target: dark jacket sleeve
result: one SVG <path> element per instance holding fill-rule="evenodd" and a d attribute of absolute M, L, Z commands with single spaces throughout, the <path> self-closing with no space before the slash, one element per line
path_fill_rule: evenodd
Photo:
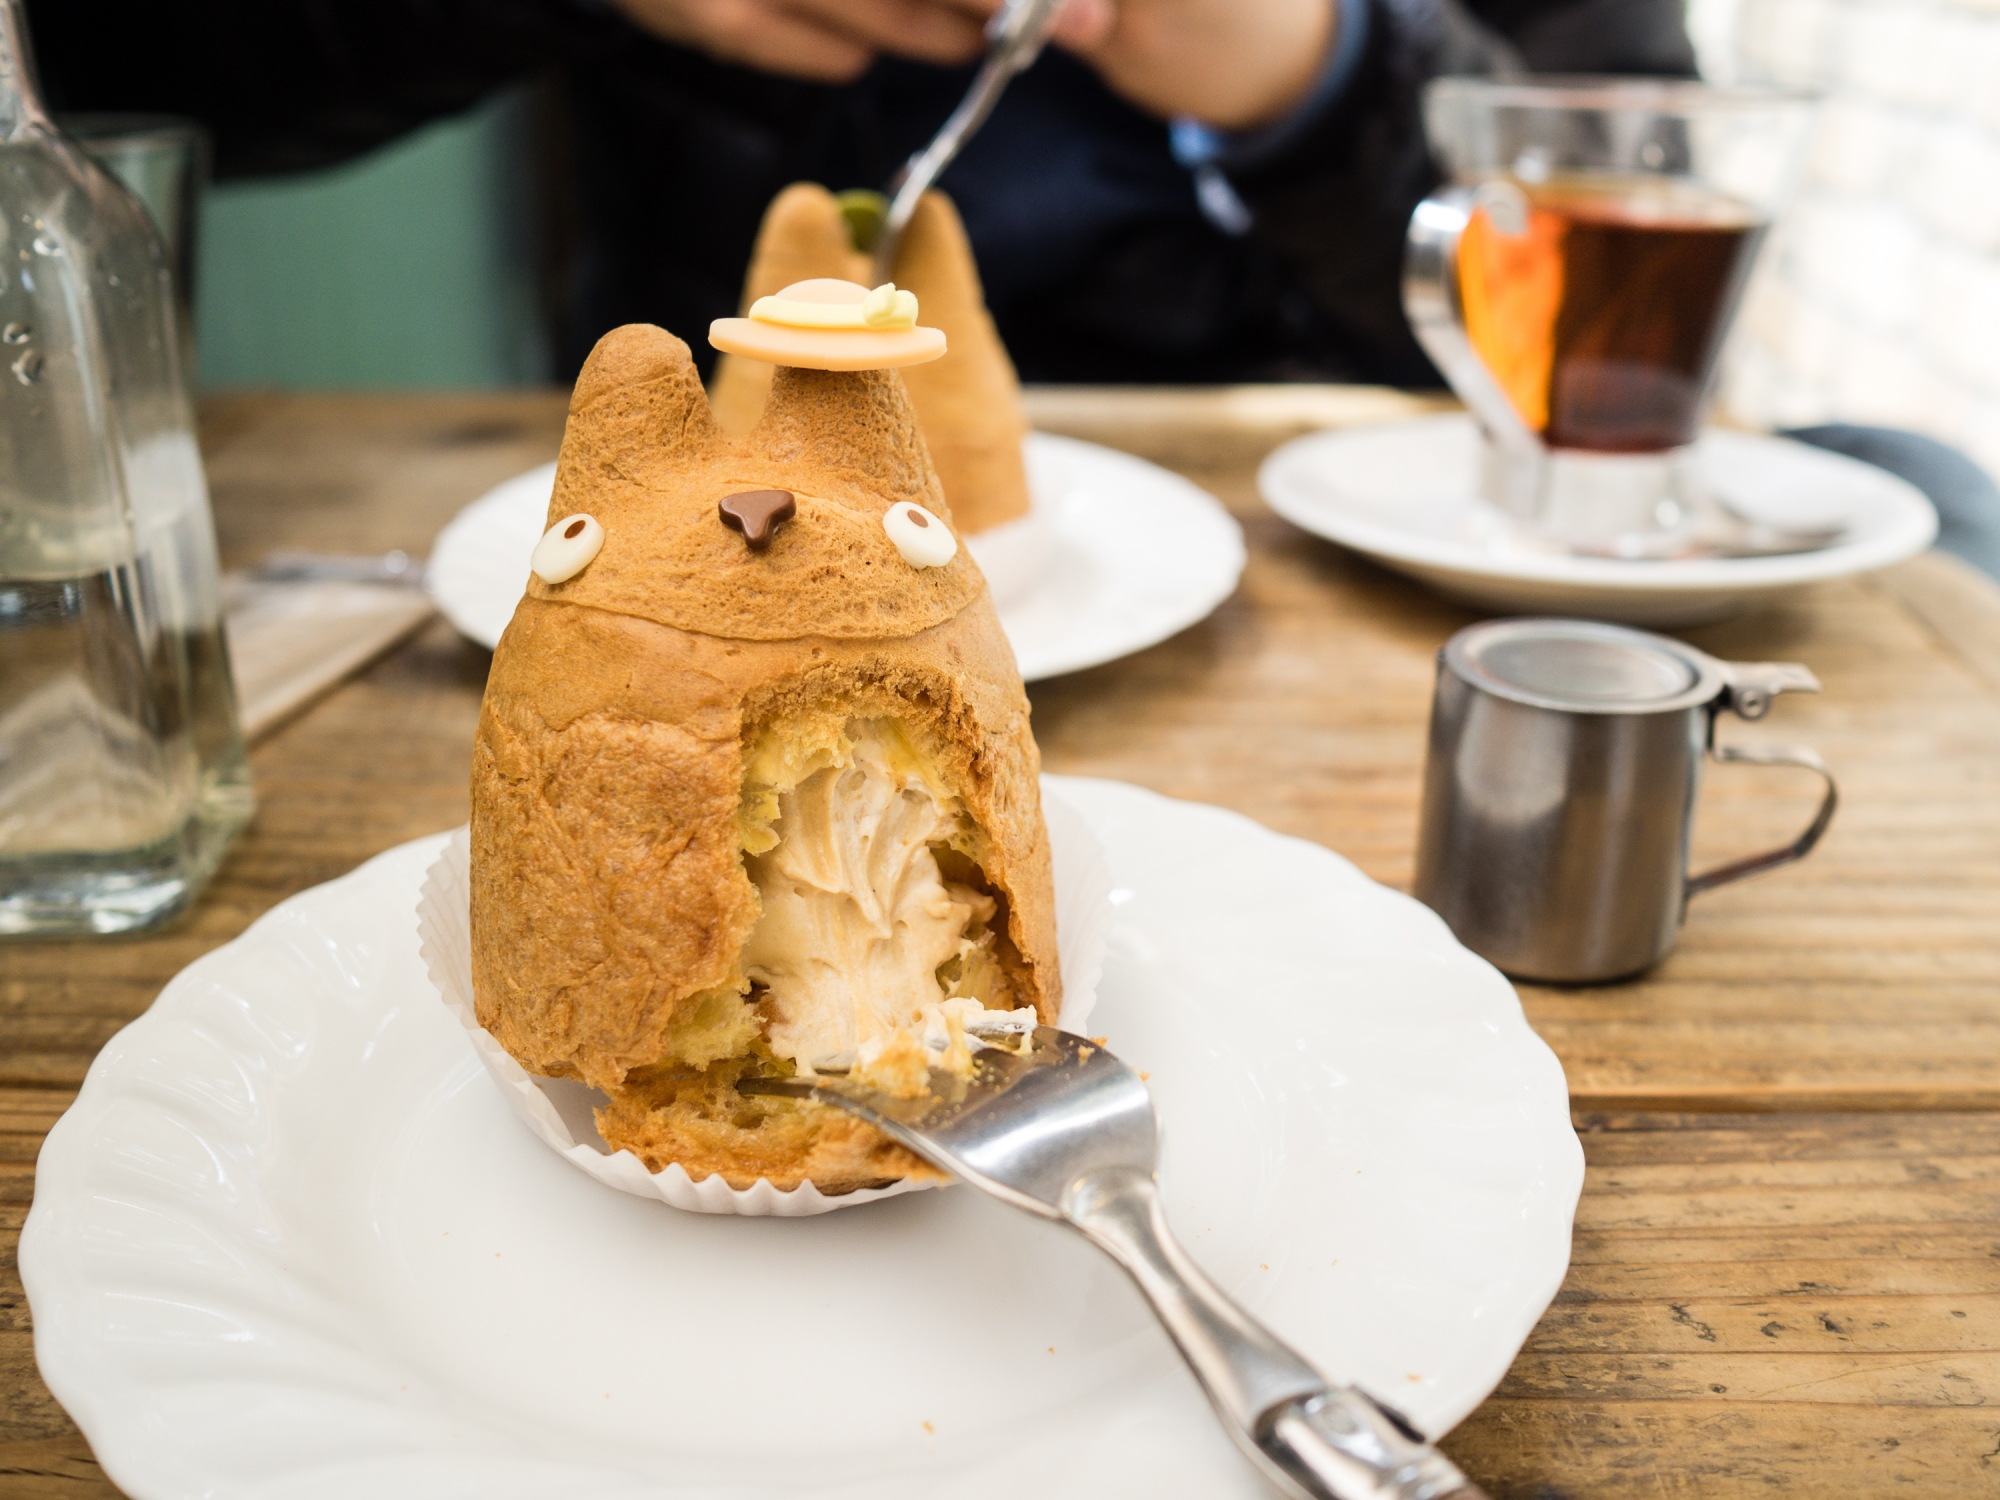
<path fill-rule="evenodd" d="M 355 157 L 429 121 L 466 109 L 499 86 L 598 50 L 629 43 L 634 33 L 611 14 L 565 0 L 186 0 L 28 0 L 30 31 L 45 94 L 56 111 L 142 111 L 178 114 L 202 121 L 214 137 L 218 176 L 277 174 L 325 166 Z"/>
<path fill-rule="evenodd" d="M 1434 75 L 1512 70 L 1690 73 L 1693 65 L 1676 0 L 1357 0 L 1367 8 L 1364 51 L 1343 85 L 1254 162 L 1220 164 L 1253 217 L 1247 237 L 1232 237 L 1204 218 L 1188 174 L 1171 157 L 1166 126 L 1117 100 L 1079 62 L 1053 52 L 1019 81 L 948 179 L 979 249 L 990 302 L 1023 372 L 1039 379 L 1136 380 L 1339 378 L 1426 384 L 1436 380 L 1400 313 L 1403 232 L 1413 206 L 1437 181 L 1418 117 L 1421 88 Z M 608 326 L 637 319 L 694 329 L 733 307 L 751 239 L 770 194 L 803 176 L 844 186 L 880 182 L 949 112 L 968 75 L 886 62 L 842 90 L 761 76 L 646 37 L 598 0 L 27 0 L 47 92 L 57 110 L 153 110 L 196 117 L 213 131 L 219 176 L 272 175 L 342 162 L 530 74 L 563 74 L 569 103 L 578 223 L 565 346 L 574 357 Z M 689 203 L 704 205 L 698 227 L 685 222 Z"/>
<path fill-rule="evenodd" d="M 1228 173 L 1254 219 L 1250 233 L 1273 252 L 1372 379 L 1403 384 L 1430 384 L 1437 379 L 1403 319 L 1399 290 L 1405 230 L 1415 204 L 1437 184 L 1440 175 L 1425 145 L 1420 110 L 1421 88 L 1434 76 L 1517 72 L 1622 73 L 1692 76 L 1695 60 L 1682 23 L 1680 0 L 1470 0 L 1370 0 L 1368 50 L 1350 85 L 1308 128 L 1291 136 L 1280 155 Z"/>

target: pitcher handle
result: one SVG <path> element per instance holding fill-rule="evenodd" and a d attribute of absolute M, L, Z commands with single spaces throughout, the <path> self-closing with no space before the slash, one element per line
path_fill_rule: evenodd
<path fill-rule="evenodd" d="M 1442 187 L 1416 205 L 1407 230 L 1402 287 L 1403 306 L 1417 340 L 1451 387 L 1510 460 L 1503 471 L 1504 497 L 1514 512 L 1531 518 L 1538 504 L 1541 467 L 1547 458 L 1539 438 L 1522 420 L 1510 400 L 1479 357 L 1465 330 L 1458 264 L 1458 244 L 1476 208 L 1506 207 L 1486 201 L 1499 193 L 1520 199 L 1519 190 L 1501 178 L 1476 187 L 1456 183 Z M 1513 205 L 1525 217 L 1526 202 Z"/>
<path fill-rule="evenodd" d="M 1798 767 L 1814 771 L 1823 781 L 1826 789 L 1817 813 L 1805 830 L 1786 846 L 1743 858 L 1686 879 L 1684 899 L 1760 872 L 1801 860 L 1814 848 L 1831 823 L 1838 803 L 1837 785 L 1829 769 L 1814 751 L 1801 747 L 1739 747 L 1710 745 L 1709 753 L 1716 762 Z"/>

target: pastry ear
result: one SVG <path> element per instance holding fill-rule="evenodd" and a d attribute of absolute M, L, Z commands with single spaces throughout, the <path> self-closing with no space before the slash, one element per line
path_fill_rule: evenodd
<path fill-rule="evenodd" d="M 854 249 L 837 200 L 826 188 L 814 183 L 801 182 L 788 186 L 772 200 L 763 219 L 744 290 L 743 314 L 757 297 L 772 295 L 799 281 L 823 277 L 865 282 L 869 258 Z"/>
<path fill-rule="evenodd" d="M 931 445 L 932 459 L 960 530 L 977 533 L 1028 514 L 1032 502 L 1021 448 L 1026 429 L 1015 371 L 984 301 L 973 253 L 956 210 L 945 195 L 933 189 L 921 196 L 895 260 L 895 283 L 915 293 L 920 305 L 919 321 L 946 333 L 950 350 L 944 358 L 903 371 L 908 393 Z"/>
<path fill-rule="evenodd" d="M 825 278 L 865 281 L 869 273 L 867 257 L 854 250 L 839 204 L 831 193 L 819 184 L 803 182 L 790 185 L 773 198 L 762 220 L 744 285 L 740 315 L 746 316 L 753 302 L 802 280 Z M 772 366 L 725 352 L 720 358 L 712 382 L 712 406 L 720 427 L 740 437 L 754 426 L 767 398 L 772 376 Z"/>
<path fill-rule="evenodd" d="M 983 293 L 972 248 L 954 203 L 942 190 L 930 189 L 920 196 L 897 252 L 893 268 L 896 284 L 918 294 L 924 323 L 937 324 L 930 302 L 966 303 L 984 309 Z"/>
<path fill-rule="evenodd" d="M 948 515 L 936 473 L 900 375 L 894 370 L 832 371 L 779 367 L 764 414 L 745 441 L 747 447 L 799 477 L 795 486 L 885 509 L 898 502 L 912 501 L 940 515 Z"/>
<path fill-rule="evenodd" d="M 687 344 L 662 329 L 645 323 L 618 327 L 600 338 L 578 378 L 571 399 L 564 446 L 586 445 L 600 462 L 614 462 L 622 455 L 642 452 L 672 458 L 693 457 L 720 438 Z"/>

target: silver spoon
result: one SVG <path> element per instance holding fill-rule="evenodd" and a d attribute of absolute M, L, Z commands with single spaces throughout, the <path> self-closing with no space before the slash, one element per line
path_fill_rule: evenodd
<path fill-rule="evenodd" d="M 953 1177 L 1019 1209 L 1074 1227 L 1118 1262 L 1138 1287 L 1182 1353 L 1234 1441 L 1264 1475 L 1295 1500 L 1484 1500 L 1483 1493 L 1396 1413 L 1357 1388 L 1333 1384 L 1212 1283 L 1172 1237 L 1156 1182 L 1158 1130 L 1150 1096 L 1138 1074 L 1102 1047 L 1053 1027 L 1036 1027 L 1026 1056 L 1004 1047 L 981 1048 L 969 1078 L 934 1069 L 928 1094 L 900 1099 L 839 1077 L 743 1080 L 738 1091 L 817 1101 L 855 1114 Z"/>
<path fill-rule="evenodd" d="M 875 284 L 889 280 L 898 246 L 921 197 L 990 114 L 1008 83 L 1036 60 L 1051 30 L 1063 0 L 1011 0 L 988 27 L 989 51 L 970 89 L 928 145 L 911 157 L 890 183 L 894 195 L 873 246 Z"/>
<path fill-rule="evenodd" d="M 1693 526 L 1684 532 L 1665 534 L 1658 539 L 1643 536 L 1610 544 L 1576 543 L 1569 549 L 1577 555 L 1646 560 L 1694 560 L 1780 556 L 1822 550 L 1839 540 L 1850 529 L 1846 520 L 1821 526 L 1785 527 L 1752 518 L 1713 497 L 1699 509 Z"/>
<path fill-rule="evenodd" d="M 1549 554 L 1626 561 L 1680 561 L 1772 557 L 1819 551 L 1839 541 L 1851 529 L 1847 520 L 1816 526 L 1784 527 L 1747 516 L 1717 497 L 1706 496 L 1698 504 L 1691 524 L 1682 528 L 1595 538 L 1555 537 L 1517 523 L 1510 528 L 1513 542 Z"/>

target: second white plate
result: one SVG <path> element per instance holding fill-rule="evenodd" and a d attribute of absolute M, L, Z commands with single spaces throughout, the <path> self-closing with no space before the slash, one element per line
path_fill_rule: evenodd
<path fill-rule="evenodd" d="M 1052 519 L 1053 542 L 1043 582 L 1004 602 L 999 611 L 1024 680 L 1033 681 L 1099 665 L 1158 643 L 1202 620 L 1234 591 L 1246 559 L 1241 528 L 1215 498 L 1180 476 L 1130 455 L 1080 440 L 1031 432 L 1024 448 L 1036 506 Z M 543 531 L 555 467 L 549 464 L 507 480 L 462 510 L 436 537 L 427 570 L 427 587 L 440 609 L 463 634 L 490 648 L 497 645 L 526 584 L 529 556 Z"/>

